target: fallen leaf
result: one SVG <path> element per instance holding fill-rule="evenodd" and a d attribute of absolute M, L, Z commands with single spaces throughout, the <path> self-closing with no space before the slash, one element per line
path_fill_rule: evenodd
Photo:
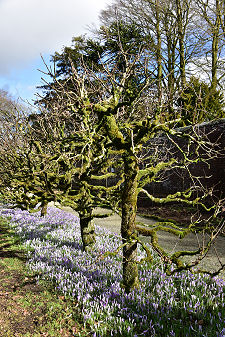
<path fill-rule="evenodd" d="M 199 320 L 198 323 L 198 325 L 203 325 L 204 323 L 204 321 L 203 320 Z"/>

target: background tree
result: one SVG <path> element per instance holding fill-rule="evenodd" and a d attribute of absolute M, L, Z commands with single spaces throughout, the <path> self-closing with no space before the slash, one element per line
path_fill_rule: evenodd
<path fill-rule="evenodd" d="M 57 84 L 66 82 L 67 88 L 70 84 L 72 88 L 74 84 L 70 82 L 72 72 L 71 61 L 73 62 L 74 66 L 78 71 L 82 72 L 83 64 L 88 65 L 96 71 L 100 71 L 102 68 L 100 60 L 104 50 L 99 41 L 88 38 L 84 36 L 80 36 L 76 37 L 73 37 L 71 47 L 64 47 L 62 53 L 57 52 L 52 56 L 51 60 L 54 65 L 52 70 L 46 66 L 46 73 L 50 78 L 47 83 L 44 79 L 44 85 L 39 87 L 43 91 L 36 103 L 37 104 L 42 103 L 46 108 L 51 109 L 50 103 L 54 101 L 57 97 L 56 93 L 54 89 L 55 83 L 55 78 L 59 82 Z"/>
<path fill-rule="evenodd" d="M 151 101 L 153 97 L 158 99 L 157 111 L 162 121 L 177 118 L 184 109 L 182 101 L 183 91 L 187 91 L 188 83 L 191 76 L 198 77 L 199 71 L 212 69 L 211 96 L 216 96 L 217 85 L 222 85 L 223 74 L 219 75 L 222 64 L 221 56 L 223 52 L 222 40 L 223 36 L 222 30 L 223 14 L 221 1 L 211 2 L 204 1 L 200 3 L 193 0 L 176 0 L 168 2 L 163 0 L 154 0 L 150 1 L 140 0 L 117 0 L 104 11 L 100 17 L 102 25 L 94 34 L 94 38 L 80 37 L 74 38 L 71 47 L 65 47 L 61 54 L 57 53 L 51 58 L 55 63 L 55 76 L 58 81 L 67 81 L 67 85 L 72 72 L 70 59 L 78 71 L 83 71 L 82 62 L 96 72 L 104 73 L 104 66 L 111 56 L 111 68 L 116 80 L 126 63 L 123 53 L 120 52 L 122 46 L 130 60 L 140 50 L 145 51 L 146 56 L 151 57 L 152 61 L 148 66 L 148 73 L 152 80 L 148 96 L 152 98 L 144 102 L 152 109 Z M 48 98 L 54 97 L 54 92 L 49 83 L 42 87 L 45 91 L 45 105 Z M 132 90 L 138 90 L 139 77 L 135 79 L 128 85 L 132 86 Z M 136 67 L 143 67 L 146 57 L 141 57 Z M 201 116 L 197 112 L 194 116 Z M 186 117 L 185 123 L 189 122 Z M 219 109 L 223 109 L 222 104 Z M 201 117 L 198 122 L 202 121 Z"/>
<path fill-rule="evenodd" d="M 72 68 L 71 64 L 73 64 L 76 70 L 80 75 L 84 70 L 84 65 L 97 74 L 104 73 L 104 64 L 111 59 L 111 64 L 110 66 L 116 80 L 118 79 L 125 66 L 126 61 L 122 52 L 121 54 L 121 45 L 123 45 L 127 53 L 127 57 L 131 58 L 141 50 L 145 42 L 140 30 L 140 29 L 133 24 L 125 24 L 122 22 L 115 22 L 109 27 L 101 27 L 97 34 L 95 39 L 86 38 L 85 36 L 76 37 L 72 39 L 72 46 L 64 48 L 61 54 L 57 53 L 51 57 L 54 64 L 54 71 L 48 69 L 47 73 L 52 79 L 42 87 L 43 92 L 36 104 L 43 103 L 45 107 L 48 101 L 49 102 L 48 109 L 51 110 L 51 103 L 49 103 L 55 99 L 55 90 L 54 83 L 56 78 L 58 83 L 66 84 L 67 88 L 71 85 L 71 92 L 75 89 L 74 83 L 71 82 Z M 135 90 L 135 86 L 138 86 L 140 81 L 137 77 L 133 81 L 131 90 Z M 95 77 L 94 77 L 84 84 L 89 84 L 95 86 Z M 93 93 L 93 97 L 89 96 L 94 102 L 95 96 Z M 141 62 L 137 66 L 141 67 Z M 102 81 L 106 81 L 104 77 Z"/>
<path fill-rule="evenodd" d="M 158 106 L 161 110 L 161 115 L 168 120 L 174 117 L 179 117 L 179 111 L 175 110 L 177 97 L 178 97 L 181 104 L 182 98 L 180 95 L 191 75 L 198 77 L 199 71 L 203 73 L 204 70 L 209 73 L 211 68 L 212 78 L 210 82 L 213 96 L 215 89 L 218 89 L 217 85 L 222 85 L 223 73 L 220 71 L 223 61 L 221 57 L 224 51 L 222 40 L 223 36 L 220 22 L 223 22 L 222 1 L 218 0 L 214 2 L 187 0 L 166 1 L 160 0 L 149 1 L 141 0 L 117 0 L 110 6 L 106 10 L 102 11 L 101 20 L 105 26 L 111 25 L 116 20 L 116 16 L 127 25 L 127 21 L 133 23 L 142 30 L 142 34 L 146 41 L 145 46 L 146 50 L 153 60 L 151 67 L 158 84 L 158 96 L 164 98 Z"/>
<path fill-rule="evenodd" d="M 210 80 L 212 92 L 216 89 L 218 85 L 222 83 L 222 79 L 224 75 L 221 71 L 223 67 L 224 63 L 223 61 L 224 47 L 222 30 L 223 28 L 223 18 L 224 14 L 223 9 L 224 3 L 222 0 L 206 1 L 202 0 L 196 2 L 196 3 L 201 20 L 200 21 L 202 25 L 202 34 L 206 42 L 206 51 L 204 61 L 208 67 L 206 71 L 209 72 L 210 68 Z"/>
<path fill-rule="evenodd" d="M 195 77 L 191 77 L 189 82 L 187 82 L 179 97 L 177 101 L 178 109 L 180 109 L 180 114 L 182 121 L 185 125 L 201 123 L 202 122 L 220 118 L 224 118 L 225 114 L 224 106 L 224 97 L 221 91 L 216 89 L 212 90 L 211 86 Z"/>

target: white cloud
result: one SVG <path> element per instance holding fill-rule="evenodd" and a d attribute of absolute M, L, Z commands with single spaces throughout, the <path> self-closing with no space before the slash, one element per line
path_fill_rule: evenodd
<path fill-rule="evenodd" d="M 86 32 L 87 26 L 98 21 L 99 11 L 104 8 L 109 1 L 105 0 L 16 0 L 0 0 L 0 44 L 1 48 L 0 59 L 0 75 L 6 76 L 13 68 L 23 67 L 37 57 L 42 53 L 54 53 L 54 51 L 59 50 L 65 45 L 70 45 L 72 37 Z"/>

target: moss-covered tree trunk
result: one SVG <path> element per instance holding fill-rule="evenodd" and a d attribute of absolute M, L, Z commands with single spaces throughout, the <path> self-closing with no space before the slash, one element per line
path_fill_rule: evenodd
<path fill-rule="evenodd" d="M 79 212 L 80 224 L 81 236 L 82 240 L 83 248 L 84 251 L 88 252 L 92 250 L 96 240 L 95 238 L 95 236 L 96 238 L 94 225 L 92 219 L 92 210 L 87 208 L 86 210 L 82 211 Z"/>
<path fill-rule="evenodd" d="M 48 201 L 44 200 L 41 202 L 41 217 L 45 216 L 47 213 L 47 211 Z"/>
<path fill-rule="evenodd" d="M 136 158 L 132 155 L 127 154 L 124 158 L 124 167 L 125 179 L 123 192 L 122 197 L 122 213 L 121 232 L 123 244 L 127 244 L 123 248 L 123 285 L 127 293 L 128 292 L 139 285 L 138 279 L 137 256 L 137 242 L 132 238 L 132 234 L 135 234 L 135 224 L 137 205 L 137 199 L 138 177 L 138 167 L 137 163 Z"/>

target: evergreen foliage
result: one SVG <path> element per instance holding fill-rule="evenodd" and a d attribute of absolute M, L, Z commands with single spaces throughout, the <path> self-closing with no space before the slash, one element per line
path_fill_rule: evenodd
<path fill-rule="evenodd" d="M 225 106 L 224 97 L 223 93 L 219 90 L 213 88 L 208 84 L 202 81 L 195 77 L 191 77 L 190 81 L 186 85 L 177 101 L 178 107 L 178 113 L 180 116 L 184 125 L 201 123 L 205 121 L 208 121 L 220 118 L 224 118 L 225 114 Z"/>

